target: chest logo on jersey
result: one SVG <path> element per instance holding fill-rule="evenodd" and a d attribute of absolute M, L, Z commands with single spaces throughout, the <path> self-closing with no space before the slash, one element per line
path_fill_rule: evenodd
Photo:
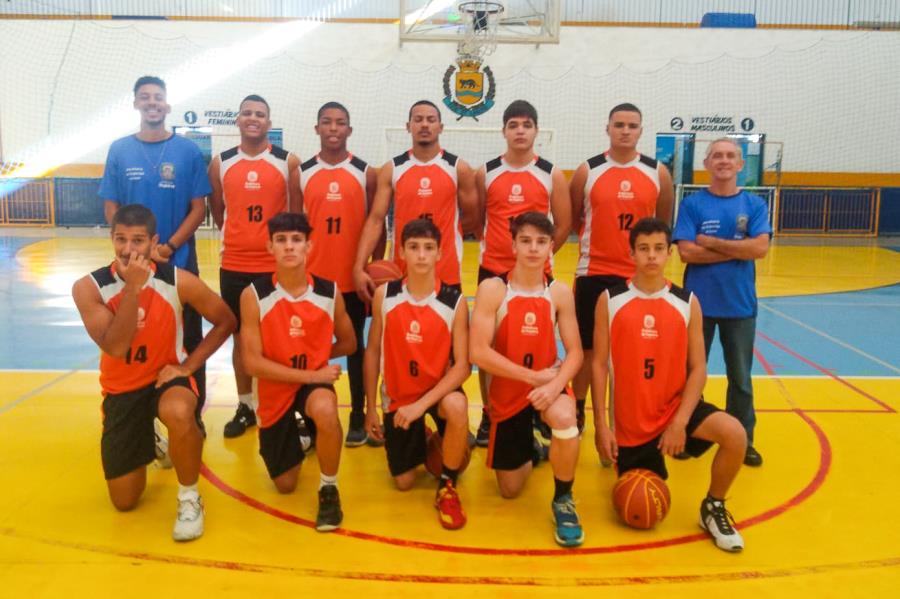
<path fill-rule="evenodd" d="M 261 184 L 258 182 L 259 176 L 256 171 L 251 170 L 248 171 L 244 187 L 247 190 L 258 190 L 261 188 Z"/>
<path fill-rule="evenodd" d="M 537 336 L 539 333 L 539 328 L 536 324 L 537 320 L 537 315 L 533 312 L 527 312 L 524 316 L 523 323 L 521 330 L 521 334 L 529 336 Z"/>
<path fill-rule="evenodd" d="M 511 186 L 510 194 L 507 200 L 511 203 L 521 203 L 525 201 L 521 184 L 518 183 Z"/>
<path fill-rule="evenodd" d="M 431 182 L 430 178 L 426 177 L 422 177 L 420 180 L 420 186 L 417 192 L 420 197 L 429 197 L 434 194 L 431 188 Z"/>
<path fill-rule="evenodd" d="M 641 337 L 647 339 L 655 339 L 659 337 L 659 332 L 655 328 L 655 317 L 651 314 L 646 314 L 643 319 L 643 326 L 641 330 Z"/>
<path fill-rule="evenodd" d="M 415 320 L 412 320 L 409 326 L 409 330 L 406 335 L 406 341 L 409 343 L 415 343 L 419 344 L 423 343 L 423 337 L 421 334 L 421 327 L 419 322 Z"/>
<path fill-rule="evenodd" d="M 622 180 L 620 183 L 620 187 L 619 191 L 617 195 L 618 199 L 623 200 L 633 200 L 635 195 L 632 191 L 632 183 L 628 180 Z"/>
<path fill-rule="evenodd" d="M 302 327 L 302 319 L 296 315 L 292 315 L 290 319 L 289 336 L 293 338 L 305 336 L 305 332 Z"/>
<path fill-rule="evenodd" d="M 146 316 L 146 310 L 142 307 L 138 307 L 137 314 L 137 322 L 136 327 L 139 329 L 143 329 L 146 324 L 145 320 Z"/>
<path fill-rule="evenodd" d="M 328 186 L 328 190 L 326 194 L 326 201 L 338 201 L 342 200 L 342 195 L 340 191 L 340 187 L 338 181 L 331 181 Z"/>

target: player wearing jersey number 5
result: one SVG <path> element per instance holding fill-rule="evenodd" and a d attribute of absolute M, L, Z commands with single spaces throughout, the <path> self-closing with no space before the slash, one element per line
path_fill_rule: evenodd
<path fill-rule="evenodd" d="M 597 300 L 603 290 L 623 282 L 634 274 L 634 264 L 629 251 L 629 231 L 638 220 L 652 215 L 670 223 L 674 193 L 670 174 L 663 164 L 637 151 L 637 145 L 642 133 L 642 116 L 640 110 L 631 103 L 616 105 L 610 112 L 606 129 L 610 142 L 608 150 L 589 159 L 577 168 L 570 183 L 574 229 L 579 231 L 580 245 L 574 288 L 578 323 L 585 355 L 585 363 L 572 384 L 578 404 L 580 429 L 584 424 L 584 405 L 591 379 L 590 368 L 594 325 L 593 318 Z"/>
<path fill-rule="evenodd" d="M 555 486 L 552 509 L 556 526 L 555 539 L 561 545 L 569 547 L 582 544 L 584 535 L 574 504 L 572 490 L 579 450 L 575 403 L 567 384 L 581 365 L 582 356 L 572 294 L 568 288 L 545 273 L 544 267 L 553 247 L 553 225 L 545 214 L 527 211 L 513 219 L 512 231 L 516 264 L 506 276 L 487 279 L 478 286 L 470 329 L 470 355 L 473 362 L 490 374 L 487 382 L 491 422 L 487 463 L 495 472 L 502 497 L 513 498 L 521 492 L 532 470 L 534 412 L 538 412 L 551 429 L 550 458 Z M 558 329 L 566 354 L 559 362 L 555 334 Z"/>
<path fill-rule="evenodd" d="M 306 268 L 311 229 L 304 214 L 281 213 L 267 222 L 270 235 L 269 250 L 275 257 L 276 270 L 273 276 L 255 280 L 241 295 L 242 333 L 242 354 L 247 372 L 255 378 L 258 406 L 260 453 L 279 493 L 290 493 L 296 488 L 301 464 L 305 456 L 301 446 L 299 423 L 301 419 L 313 424 L 317 432 L 316 451 L 320 468 L 319 503 L 316 527 L 320 531 L 330 531 L 340 526 L 343 518 L 337 484 L 342 438 L 334 383 L 340 376 L 340 365 L 329 364 L 329 359 L 355 352 L 356 343 L 351 322 L 345 311 L 342 297 L 335 283 L 309 274 Z"/>
<path fill-rule="evenodd" d="M 349 113 L 341 103 L 329 102 L 319 108 L 315 130 L 320 139 L 320 152 L 301 165 L 301 184 L 303 209 L 317 235 L 308 257 L 308 269 L 313 274 L 336 282 L 341 293 L 357 339 L 357 350 L 347 358 L 351 400 L 351 410 L 345 445 L 351 447 L 363 445 L 368 439 L 364 425 L 363 348 L 362 339 L 366 316 L 366 306 L 356 293 L 353 270 L 359 239 L 375 193 L 376 185 L 376 173 L 366 162 L 347 151 L 347 140 L 352 132 Z M 384 252 L 383 236 L 372 255 L 373 260 L 381 259 Z"/>
<path fill-rule="evenodd" d="M 427 218 L 435 223 L 441 232 L 441 254 L 436 273 L 441 282 L 461 288 L 462 236 L 464 232 L 477 233 L 478 225 L 477 207 L 478 201 L 474 183 L 474 172 L 465 161 L 441 148 L 439 140 L 443 127 L 440 110 L 431 101 L 419 100 L 410 109 L 406 127 L 412 138 L 412 148 L 384 164 L 379 174 L 376 194 L 361 237 L 354 266 L 354 277 L 357 292 L 363 301 L 370 302 L 375 289 L 374 281 L 363 269 L 373 252 L 385 226 L 385 220 L 392 197 L 394 210 L 394 233 L 391 242 L 394 261 L 404 268 L 401 252 L 400 233 L 407 222 L 417 218 Z"/>
<path fill-rule="evenodd" d="M 100 383 L 103 391 L 101 457 L 110 499 L 119 511 L 135 509 L 146 484 L 146 465 L 156 458 L 154 420 L 157 416 L 168 429 L 169 452 L 178 480 L 178 513 L 172 537 L 181 542 L 202 536 L 204 525 L 203 504 L 197 488 L 203 440 L 195 417 L 198 389 L 191 375 L 222 345 L 235 326 L 235 319 L 224 302 L 197 277 L 179 268 L 149 260 L 158 241 L 155 218 L 150 210 L 138 204 L 121 207 L 112 217 L 111 236 L 116 260 L 75 282 L 73 297 L 90 338 L 100 347 Z M 185 303 L 189 302 L 214 326 L 189 355 L 184 350 L 183 317 Z"/>
<path fill-rule="evenodd" d="M 224 436 L 230 438 L 242 435 L 248 427 L 256 424 L 256 407 L 253 402 L 251 377 L 244 371 L 240 354 L 240 294 L 256 278 L 274 272 L 275 264 L 272 255 L 267 251 L 268 235 L 266 224 L 271 217 L 284 211 L 300 212 L 299 161 L 297 156 L 269 143 L 268 135 L 271 125 L 269 104 L 259 95 L 249 95 L 242 100 L 236 122 L 241 138 L 240 144 L 214 157 L 207 170 L 213 191 L 210 197 L 210 206 L 214 222 L 222 231 L 220 293 L 238 319 L 238 329 L 235 333 L 232 359 L 239 401 L 235 415 L 224 427 Z"/>

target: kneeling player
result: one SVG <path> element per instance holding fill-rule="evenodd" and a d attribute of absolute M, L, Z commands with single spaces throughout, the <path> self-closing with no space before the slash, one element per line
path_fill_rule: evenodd
<path fill-rule="evenodd" d="M 408 278 L 392 281 L 378 288 L 373 299 L 372 320 L 364 366 L 367 403 L 367 433 L 379 440 L 381 435 L 376 405 L 378 374 L 383 376 L 384 433 L 389 469 L 399 490 L 408 490 L 415 483 L 416 467 L 426 460 L 425 413 L 431 414 L 441 435 L 443 462 L 435 503 L 441 525 L 449 529 L 460 529 L 467 521 L 456 490 L 457 478 L 467 448 L 468 426 L 467 401 L 461 387 L 470 373 L 467 351 L 468 312 L 466 302 L 457 287 L 444 284 L 436 276 L 435 269 L 440 256 L 441 232 L 430 219 L 415 219 L 405 225 L 401 234 L 402 247 L 399 254 L 407 265 Z"/>
<path fill-rule="evenodd" d="M 667 479 L 664 455 L 673 456 L 683 451 L 697 457 L 716 443 L 719 447 L 713 462 L 709 490 L 700 507 L 700 526 L 709 532 L 718 547 L 727 551 L 742 551 L 743 541 L 723 501 L 743 462 L 746 446 L 746 433 L 734 417 L 703 401 L 701 394 L 706 380 L 706 368 L 701 309 L 696 297 L 664 279 L 664 267 L 671 253 L 671 229 L 656 217 L 639 220 L 630 233 L 630 247 L 637 270 L 632 280 L 603 291 L 595 310 L 594 354 L 592 368 L 593 410 L 595 422 L 595 443 L 602 458 L 615 461 L 620 476 L 630 469 L 646 468 Z M 606 390 L 610 368 L 613 374 L 615 434 L 610 430 L 606 415 Z"/>
<path fill-rule="evenodd" d="M 532 421 L 535 410 L 551 429 L 550 459 L 555 481 L 555 490 L 552 508 L 556 524 L 556 541 L 562 546 L 577 546 L 583 542 L 584 534 L 574 506 L 572 490 L 579 449 L 575 403 L 567 384 L 580 368 L 582 357 L 571 289 L 545 275 L 544 268 L 553 248 L 553 225 L 546 215 L 536 212 L 527 212 L 515 217 L 511 224 L 515 266 L 506 276 L 486 279 L 479 285 L 470 330 L 470 353 L 473 362 L 489 373 L 488 387 L 491 428 L 489 437 L 488 466 L 495 470 L 501 496 L 511 499 L 520 493 L 532 469 L 533 438 Z M 565 360 L 558 361 L 555 331 L 557 327 L 566 353 Z"/>
<path fill-rule="evenodd" d="M 195 275 L 171 265 L 154 263 L 149 259 L 158 242 L 155 216 L 142 205 L 134 204 L 120 208 L 111 219 L 111 235 L 116 256 L 112 264 L 98 269 L 74 283 L 73 297 L 89 335 L 101 349 L 100 382 L 103 390 L 101 456 L 111 502 L 120 511 L 134 509 L 146 485 L 146 465 L 156 457 L 154 420 L 157 416 L 168 429 L 169 452 L 179 483 L 177 517 L 172 537 L 177 541 L 191 540 L 203 535 L 204 519 L 203 504 L 197 488 L 203 441 L 195 414 L 198 392 L 192 375 L 235 329 L 235 319 L 224 302 Z M 214 326 L 189 356 L 183 348 L 183 305 L 191 305 Z"/>
<path fill-rule="evenodd" d="M 343 518 L 337 484 L 342 435 L 333 383 L 340 377 L 340 366 L 328 364 L 329 359 L 353 353 L 356 343 L 353 328 L 335 284 L 306 273 L 306 259 L 311 243 L 309 236 L 312 231 L 304 214 L 281 213 L 269 220 L 269 251 L 275 256 L 276 270 L 274 276 L 257 279 L 242 292 L 241 299 L 242 326 L 241 331 L 242 354 L 247 372 L 254 377 L 258 404 L 260 451 L 270 476 L 279 492 L 290 493 L 296 488 L 301 463 L 304 458 L 298 426 L 300 418 L 312 421 L 317 432 L 316 449 L 320 466 L 319 509 L 316 521 L 317 531 L 336 530 Z"/>

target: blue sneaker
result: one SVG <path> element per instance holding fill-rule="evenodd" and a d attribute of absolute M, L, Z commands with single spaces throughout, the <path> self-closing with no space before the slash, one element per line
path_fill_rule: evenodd
<path fill-rule="evenodd" d="M 563 547 L 575 547 L 581 545 L 584 539 L 584 533 L 579 518 L 575 509 L 574 501 L 571 494 L 566 494 L 558 500 L 552 502 L 552 508 L 556 528 L 555 535 L 556 542 Z"/>

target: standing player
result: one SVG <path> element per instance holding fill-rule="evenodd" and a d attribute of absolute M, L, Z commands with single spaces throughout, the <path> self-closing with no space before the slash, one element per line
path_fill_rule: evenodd
<path fill-rule="evenodd" d="M 268 222 L 270 252 L 275 256 L 276 270 L 272 277 L 255 279 L 241 294 L 242 334 L 242 354 L 246 370 L 255 380 L 258 405 L 260 453 L 279 493 L 290 493 L 296 488 L 301 464 L 305 456 L 301 447 L 299 419 L 312 420 L 317 432 L 316 450 L 320 467 L 319 504 L 316 527 L 319 531 L 335 530 L 343 519 L 337 485 L 342 435 L 333 383 L 340 377 L 340 366 L 328 364 L 329 359 L 353 353 L 356 344 L 352 327 L 336 284 L 309 274 L 306 268 L 311 229 L 304 214 L 280 213 Z"/>
<path fill-rule="evenodd" d="M 572 294 L 568 288 L 545 273 L 545 266 L 553 248 L 553 225 L 546 215 L 536 212 L 527 212 L 516 217 L 511 225 L 516 263 L 507 276 L 487 279 L 479 285 L 470 328 L 470 352 L 472 361 L 490 374 L 488 385 L 491 423 L 488 452 L 488 467 L 494 468 L 501 496 L 511 499 L 520 493 L 532 469 L 534 411 L 551 427 L 550 460 L 554 476 L 555 488 L 552 508 L 556 526 L 555 538 L 559 544 L 568 547 L 581 545 L 584 535 L 574 504 L 572 490 L 579 450 L 575 403 L 566 386 L 581 365 L 582 356 Z M 558 359 L 555 331 L 557 327 L 566 353 L 562 363 Z"/>
<path fill-rule="evenodd" d="M 440 255 L 441 233 L 433 222 L 427 219 L 414 219 L 405 225 L 401 235 L 401 255 L 408 268 L 408 276 L 380 286 L 376 291 L 373 303 L 373 317 L 366 354 L 367 428 L 372 436 L 381 437 L 381 429 L 376 408 L 378 374 L 383 376 L 382 397 L 384 412 L 384 432 L 389 468 L 398 489 L 409 490 L 415 481 L 417 466 L 426 461 L 425 413 L 431 414 L 442 440 L 443 465 L 435 501 L 441 525 L 449 529 L 460 529 L 467 521 L 456 490 L 458 473 L 467 449 L 468 425 L 467 400 L 461 388 L 471 371 L 468 359 L 468 309 L 464 298 L 458 288 L 444 284 L 435 276 L 435 267 Z"/>
<path fill-rule="evenodd" d="M 746 435 L 740 423 L 734 417 L 703 401 L 702 393 L 706 378 L 703 320 L 699 303 L 693 294 L 673 285 L 664 278 L 664 267 L 671 254 L 671 230 L 663 220 L 648 217 L 637 222 L 630 232 L 631 252 L 637 271 L 630 281 L 605 290 L 598 301 L 594 341 L 592 402 L 594 417 L 596 447 L 603 458 L 616 462 L 619 475 L 637 467 L 652 470 L 664 479 L 668 476 L 664 457 L 685 452 L 698 457 L 716 443 L 719 447 L 713 461 L 710 488 L 700 507 L 700 526 L 710 533 L 719 548 L 733 552 L 743 550 L 743 541 L 724 502 L 729 489 L 741 466 L 746 446 Z M 605 403 L 607 383 L 611 371 L 614 398 L 615 434 L 610 430 Z"/>
<path fill-rule="evenodd" d="M 535 211 L 551 216 L 555 228 L 554 241 L 554 253 L 564 246 L 571 229 L 571 206 L 565 177 L 561 170 L 534 153 L 534 146 L 538 131 L 538 119 L 536 109 L 526 100 L 514 100 L 503 113 L 503 133 L 508 147 L 504 154 L 486 163 L 476 174 L 476 186 L 479 196 L 479 215 L 483 215 L 484 225 L 478 279 L 479 284 L 485 279 L 499 276 L 512 270 L 515 264 L 510 227 L 512 220 L 521 213 Z M 486 404 L 475 441 L 481 446 L 487 446 L 490 422 Z M 485 375 L 479 370 L 479 380 L 483 400 L 486 400 Z"/>
<path fill-rule="evenodd" d="M 772 232 L 764 199 L 737 188 L 737 177 L 743 166 L 742 150 L 733 139 L 724 138 L 715 141 L 708 146 L 704 164 L 710 175 L 710 187 L 689 196 L 682 203 L 674 233 L 681 259 L 687 265 L 684 275 L 685 288 L 696 293 L 704 305 L 703 332 L 708 355 L 718 328 L 727 373 L 726 411 L 738 418 L 746 430 L 748 442 L 744 464 L 755 468 L 762 465 L 762 457 L 753 444 L 756 419 L 753 397 L 752 373 L 753 353 L 758 305 L 755 283 L 755 260 L 763 258 L 767 253 Z"/>
<path fill-rule="evenodd" d="M 214 157 L 209 166 L 208 174 L 212 190 L 210 205 L 214 222 L 222 231 L 220 282 L 221 295 L 238 319 L 238 328 L 235 332 L 232 359 L 239 401 L 235 415 L 224 427 L 224 437 L 229 438 L 238 437 L 256 423 L 251 377 L 245 372 L 240 354 L 240 297 L 243 290 L 257 277 L 274 272 L 274 259 L 267 250 L 268 236 L 266 224 L 274 215 L 287 210 L 300 212 L 298 157 L 268 142 L 268 133 L 271 125 L 269 104 L 259 95 L 249 95 L 242 100 L 236 122 L 241 138 L 240 144 Z"/>
<path fill-rule="evenodd" d="M 466 162 L 440 147 L 439 137 L 443 129 L 440 112 L 437 106 L 428 100 L 419 100 L 411 106 L 406 127 L 412 138 L 413 148 L 397 156 L 383 166 L 378 176 L 377 191 L 359 243 L 354 268 L 354 276 L 357 292 L 364 301 L 371 302 L 375 289 L 374 282 L 363 269 L 383 231 L 385 218 L 392 199 L 394 207 L 394 235 L 392 241 L 393 260 L 404 269 L 401 253 L 400 233 L 407 222 L 416 218 L 427 218 L 433 221 L 441 232 L 441 257 L 437 264 L 437 276 L 444 283 L 461 287 L 462 232 L 477 230 L 477 194 L 474 183 L 474 173 Z"/>
<path fill-rule="evenodd" d="M 616 105 L 610 112 L 606 131 L 610 139 L 610 146 L 607 151 L 589 159 L 575 170 L 570 186 L 573 211 L 573 228 L 580 231 L 580 253 L 574 287 L 578 323 L 585 355 L 584 365 L 572 383 L 578 406 L 579 429 L 583 431 L 585 399 L 591 379 L 591 358 L 595 308 L 598 297 L 605 289 L 623 282 L 634 273 L 634 264 L 629 251 L 629 231 L 639 219 L 655 215 L 669 223 L 671 219 L 673 192 L 671 176 L 664 164 L 638 152 L 637 147 L 642 131 L 642 116 L 640 110 L 631 103 Z"/>
<path fill-rule="evenodd" d="M 140 204 L 150 209 L 156 218 L 157 230 L 162 242 L 153 246 L 151 258 L 158 263 L 168 263 L 195 274 L 199 273 L 194 233 L 205 218 L 205 198 L 211 191 L 202 154 L 193 142 L 166 129 L 165 120 L 171 109 L 168 103 L 165 82 L 157 77 L 145 76 L 138 79 L 134 86 L 134 108 L 141 114 L 140 132 L 116 140 L 110 147 L 98 194 L 104 201 L 105 218 L 109 223 L 120 206 Z M 191 305 L 184 305 L 184 341 L 187 351 L 193 352 L 203 337 L 201 317 Z M 194 375 L 199 389 L 198 416 L 205 401 L 205 366 L 202 360 L 200 368 Z"/>
<path fill-rule="evenodd" d="M 178 479 L 178 510 L 172 537 L 177 541 L 192 540 L 202 535 L 204 526 L 203 503 L 197 488 L 203 441 L 196 419 L 197 389 L 191 374 L 225 341 L 235 326 L 235 319 L 222 300 L 193 274 L 170 265 L 150 261 L 158 240 L 155 218 L 150 210 L 140 205 L 129 205 L 119 209 L 111 219 L 111 236 L 116 258 L 113 262 L 78 280 L 73 287 L 73 298 L 89 335 L 100 348 L 100 382 L 103 391 L 101 457 L 110 499 L 117 510 L 128 511 L 135 508 L 146 485 L 146 467 L 155 457 L 154 419 L 158 417 L 168 429 L 170 457 Z M 188 301 L 214 326 L 193 351 L 187 355 L 183 346 L 183 305 Z"/>
<path fill-rule="evenodd" d="M 345 445 L 351 447 L 363 445 L 367 440 L 365 424 L 365 398 L 363 384 L 363 333 L 366 316 L 366 306 L 356 293 L 353 275 L 353 266 L 361 233 L 375 193 L 376 185 L 376 173 L 368 164 L 347 150 L 347 138 L 352 134 L 349 113 L 343 105 L 337 102 L 328 102 L 319 109 L 315 130 L 320 139 L 321 152 L 301 165 L 302 205 L 312 228 L 318 232 L 316 243 L 311 248 L 307 263 L 310 273 L 335 281 L 340 290 L 357 339 L 357 350 L 347 360 L 351 399 L 351 411 Z M 383 257 L 384 246 L 382 242 L 373 254 L 373 260 Z"/>

